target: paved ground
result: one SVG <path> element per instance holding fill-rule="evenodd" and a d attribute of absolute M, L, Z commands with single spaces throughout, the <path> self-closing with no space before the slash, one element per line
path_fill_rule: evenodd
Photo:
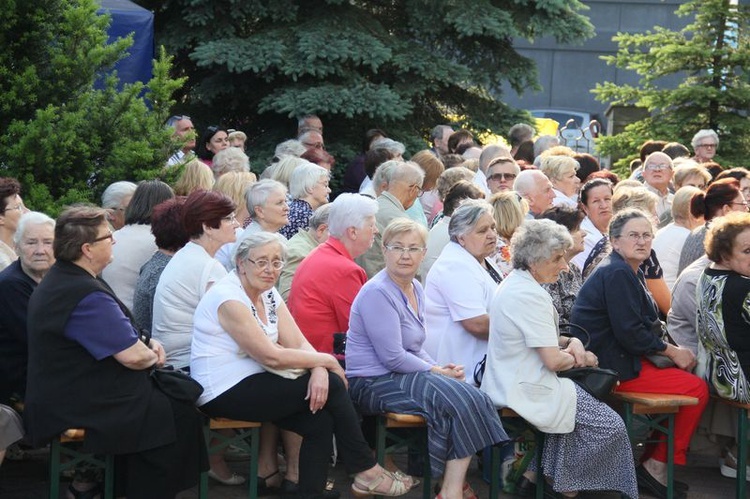
<path fill-rule="evenodd" d="M 47 497 L 47 455 L 45 451 L 36 451 L 25 461 L 6 461 L 0 468 L 0 499 L 41 499 Z M 734 497 L 734 481 L 720 476 L 715 457 L 691 455 L 689 465 L 677 470 L 677 478 L 690 484 L 689 499 L 713 499 Z M 248 497 L 246 486 L 229 487 L 210 482 L 209 497 L 213 499 L 236 499 Z M 482 480 L 477 461 L 473 461 L 468 479 L 481 499 L 488 499 L 489 491 L 488 485 Z M 342 491 L 342 499 L 354 498 L 348 488 L 351 483 L 340 465 L 331 470 L 330 476 L 335 479 L 336 488 Z M 618 494 L 589 493 L 580 495 L 583 498 L 619 498 Z M 420 486 L 404 497 L 408 499 L 422 499 L 422 486 Z M 179 499 L 193 499 L 198 497 L 197 488 L 180 494 Z M 237 473 L 245 473 L 246 463 L 239 462 L 231 464 Z M 501 494 L 499 498 L 509 498 L 514 496 Z"/>

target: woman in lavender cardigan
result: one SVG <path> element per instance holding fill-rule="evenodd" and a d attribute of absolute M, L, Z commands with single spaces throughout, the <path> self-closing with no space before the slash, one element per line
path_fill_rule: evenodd
<path fill-rule="evenodd" d="M 464 367 L 453 364 L 438 366 L 421 347 L 425 339 L 424 318 L 425 299 L 422 285 L 414 278 L 425 255 L 427 230 L 416 222 L 397 217 L 386 229 L 382 238 L 386 267 L 363 286 L 352 305 L 346 349 L 347 367 L 350 395 L 363 414 L 394 412 L 419 415 L 427 420 L 431 470 L 434 476 L 443 475 L 442 489 L 437 498 L 476 498 L 475 494 L 465 479 L 471 456 L 481 448 L 508 440 L 492 401 L 474 386 L 464 382 Z"/>

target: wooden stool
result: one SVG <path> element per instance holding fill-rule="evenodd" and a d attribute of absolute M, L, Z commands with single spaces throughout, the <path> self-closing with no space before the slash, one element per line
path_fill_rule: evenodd
<path fill-rule="evenodd" d="M 750 404 L 743 403 L 725 399 L 716 395 L 711 395 L 712 398 L 737 410 L 738 418 L 737 449 L 738 448 L 737 464 L 736 493 L 735 497 L 744 499 L 746 492 L 746 477 L 747 455 L 748 423 L 748 419 L 750 416 Z"/>
<path fill-rule="evenodd" d="M 63 471 L 74 468 L 80 464 L 85 463 L 104 469 L 104 499 L 110 499 L 114 498 L 114 455 L 108 455 L 101 457 L 91 453 L 81 452 L 65 445 L 69 443 L 82 443 L 85 439 L 85 429 L 68 429 L 56 438 L 52 440 L 50 448 L 50 499 L 58 499 L 60 490 L 60 476 Z M 71 458 L 64 463 L 60 460 L 63 455 Z"/>
<path fill-rule="evenodd" d="M 667 438 L 667 499 L 673 499 L 674 489 L 674 416 L 681 406 L 698 405 L 698 399 L 694 397 L 681 395 L 627 392 L 612 392 L 613 398 L 623 403 L 625 408 L 624 419 L 629 437 L 633 442 L 633 423 L 636 419 L 652 430 L 665 434 Z M 666 420 L 666 425 L 662 423 Z"/>
<path fill-rule="evenodd" d="M 376 416 L 376 458 L 381 467 L 384 463 L 386 453 L 403 446 L 412 447 L 416 444 L 417 448 L 421 450 L 424 460 L 423 483 L 423 498 L 428 499 L 432 498 L 430 457 L 427 439 L 427 429 L 425 420 L 422 416 L 405 414 L 387 413 Z M 390 431 L 394 429 L 418 430 L 405 438 Z M 387 447 L 386 442 L 387 438 L 393 440 L 394 444 Z"/>
<path fill-rule="evenodd" d="M 250 454 L 248 497 L 252 499 L 257 499 L 258 472 L 259 436 L 261 423 L 218 418 L 211 418 L 204 426 L 204 435 L 209 456 L 222 451 L 232 444 L 248 450 Z M 199 498 L 204 499 L 208 498 L 208 474 L 204 471 L 200 475 Z M 228 429 L 235 430 L 235 435 L 228 437 L 217 431 Z M 211 447 L 211 440 L 216 438 L 219 442 Z M 248 445 L 247 439 L 251 440 Z"/>
<path fill-rule="evenodd" d="M 537 430 L 534 426 L 529 424 L 519 416 L 516 412 L 509 408 L 504 408 L 498 411 L 501 418 L 516 419 L 520 420 L 525 426 L 531 429 L 535 437 L 535 447 L 537 470 L 538 476 L 543 478 L 542 467 L 542 453 L 544 446 L 545 434 Z M 501 445 L 494 445 L 489 448 L 491 453 L 490 462 L 490 499 L 496 499 L 500 492 L 501 470 L 500 453 Z M 536 487 L 536 499 L 542 499 L 544 494 L 544 487 Z"/>

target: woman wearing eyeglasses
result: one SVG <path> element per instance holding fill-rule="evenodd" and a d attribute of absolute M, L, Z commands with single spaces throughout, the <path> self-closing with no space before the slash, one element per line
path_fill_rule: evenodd
<path fill-rule="evenodd" d="M 249 421 L 272 422 L 281 428 L 300 434 L 303 439 L 300 455 L 298 498 L 323 498 L 328 464 L 332 451 L 332 434 L 335 434 L 340 455 L 348 473 L 355 476 L 351 491 L 356 495 L 375 495 L 396 496 L 404 494 L 412 487 L 412 480 L 404 475 L 387 472 L 377 464 L 361 432 L 357 415 L 347 392 L 344 372 L 333 355 L 316 352 L 300 331 L 274 285 L 284 264 L 285 248 L 274 233 L 260 232 L 248 236 L 239 243 L 235 257 L 235 269 L 207 292 L 196 309 L 191 359 L 191 375 L 206 388 L 198 402 L 202 411 L 214 417 L 224 417 Z"/>
<path fill-rule="evenodd" d="M 19 258 L 13 249 L 15 245 L 13 241 L 13 237 L 16 231 L 18 222 L 22 215 L 28 211 L 25 206 L 20 196 L 20 184 L 16 179 L 8 177 L 0 177 L 0 271 Z"/>
<path fill-rule="evenodd" d="M 383 234 L 383 249 L 386 267 L 363 286 L 352 306 L 346 345 L 347 368 L 351 397 L 363 414 L 393 412 L 420 415 L 427 419 L 430 462 L 433 475 L 444 477 L 439 498 L 477 497 L 466 480 L 466 471 L 473 454 L 480 449 L 508 439 L 490 399 L 472 385 L 462 382 L 465 376 L 464 367 L 451 363 L 440 366 L 421 348 L 425 338 L 425 299 L 422 287 L 415 277 L 425 255 L 427 230 L 415 221 L 399 217 L 390 223 Z"/>
<path fill-rule="evenodd" d="M 658 314 L 656 304 L 647 290 L 645 279 L 640 267 L 650 257 L 654 228 L 649 214 L 637 209 L 627 208 L 615 214 L 610 223 L 608 231 L 612 252 L 584 283 L 579 292 L 572 313 L 571 322 L 585 328 L 591 335 L 589 349 L 597 355 L 600 367 L 613 369 L 620 374 L 620 384 L 616 391 L 677 394 L 698 397 L 698 405 L 681 407 L 674 420 L 674 463 L 685 466 L 687 448 L 708 400 L 708 392 L 705 382 L 689 372 L 695 367 L 696 359 L 690 350 L 667 343 L 656 333 Z M 667 443 L 662 437 L 658 444 L 649 444 L 636 471 L 639 486 L 657 497 L 666 497 Z M 646 355 L 664 356 L 672 360 L 676 367 L 658 368 Z M 678 497 L 685 497 L 686 484 L 676 483 Z"/>
<path fill-rule="evenodd" d="M 32 295 L 29 305 L 29 362 L 24 414 L 30 439 L 34 445 L 42 445 L 69 428 L 85 428 L 85 449 L 90 452 L 115 455 L 115 496 L 146 498 L 168 498 L 196 484 L 200 470 L 205 468 L 206 461 L 201 418 L 192 404 L 172 399 L 153 385 L 149 374 L 152 367 L 162 367 L 165 362 L 165 352 L 158 341 L 143 339 L 128 310 L 99 275 L 112 259 L 113 237 L 108 225 L 106 210 L 85 205 L 66 209 L 57 220 L 54 242 L 55 263 Z M 69 489 L 71 497 L 95 497 L 100 488 L 89 482 L 74 480 Z"/>

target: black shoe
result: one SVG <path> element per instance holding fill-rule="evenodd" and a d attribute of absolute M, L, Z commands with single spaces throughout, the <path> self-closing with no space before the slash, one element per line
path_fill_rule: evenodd
<path fill-rule="evenodd" d="M 320 493 L 310 494 L 300 493 L 298 484 L 285 479 L 282 482 L 280 489 L 282 499 L 312 499 L 313 497 L 316 499 L 339 499 L 341 494 L 337 489 L 329 488 Z"/>
<path fill-rule="evenodd" d="M 636 477 L 639 488 L 660 499 L 667 499 L 667 487 L 656 480 L 645 468 L 641 463 L 636 469 Z M 674 499 L 684 499 L 687 497 L 686 490 L 678 489 L 677 486 L 677 482 L 675 481 L 674 493 L 673 495 Z M 687 486 L 687 484 L 682 484 L 683 486 Z"/>
<path fill-rule="evenodd" d="M 516 486 L 516 495 L 523 497 L 536 497 L 536 484 L 532 482 L 526 477 L 521 477 Z M 544 488 L 543 497 L 550 499 L 558 499 L 564 496 L 555 492 L 549 484 L 544 481 Z"/>
<path fill-rule="evenodd" d="M 261 497 L 274 495 L 278 495 L 281 490 L 281 488 L 277 486 L 272 486 L 268 484 L 268 480 L 274 477 L 279 474 L 279 470 L 277 470 L 265 477 L 257 476 L 257 493 L 258 497 Z"/>

